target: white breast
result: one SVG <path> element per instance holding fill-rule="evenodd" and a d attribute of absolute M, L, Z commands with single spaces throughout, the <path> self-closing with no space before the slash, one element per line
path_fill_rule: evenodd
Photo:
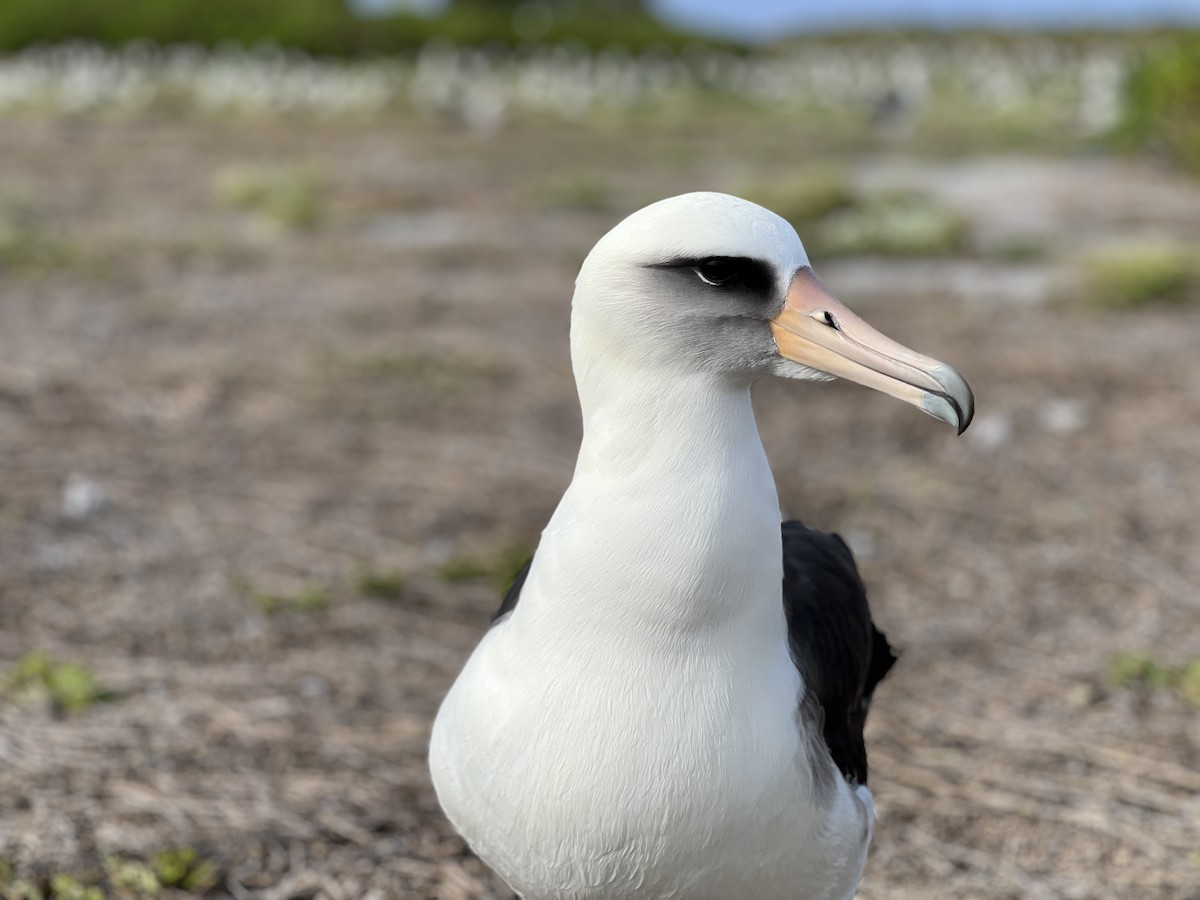
<path fill-rule="evenodd" d="M 535 650 L 513 636 L 510 623 L 501 623 L 482 642 L 439 713 L 431 747 L 435 785 L 444 809 L 475 850 L 528 900 L 755 897 L 763 900 L 850 896 L 864 860 L 872 817 L 867 794 L 860 798 L 830 772 L 831 797 L 818 797 L 808 745 L 796 723 L 798 674 L 785 652 L 762 656 L 715 647 L 705 639 L 664 649 L 653 636 L 611 649 L 606 659 Z M 823 885 L 821 893 L 800 894 L 800 885 Z M 669 659 L 671 666 L 646 665 L 650 659 Z"/>
<path fill-rule="evenodd" d="M 487 633 L 449 694 L 435 722 L 430 758 L 439 801 L 471 846 L 527 899 L 652 900 L 659 898 L 838 898 L 851 895 L 865 857 L 872 818 L 868 794 L 856 795 L 835 771 L 827 755 L 813 759 L 814 735 L 799 719 L 801 678 L 789 655 L 782 604 L 779 516 L 772 478 L 754 429 L 697 430 L 688 449 L 693 482 L 682 493 L 660 471 L 680 449 L 657 461 L 650 450 L 637 465 L 615 466 L 603 451 L 594 466 L 585 448 L 575 479 L 545 533 L 515 613 Z M 735 422 L 750 414 L 748 397 L 732 399 L 720 415 Z M 673 429 L 674 442 L 689 431 L 679 424 Z"/>

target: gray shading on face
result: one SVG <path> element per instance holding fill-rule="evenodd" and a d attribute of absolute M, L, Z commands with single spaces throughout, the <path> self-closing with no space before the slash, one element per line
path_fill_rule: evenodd
<path fill-rule="evenodd" d="M 780 311 L 784 301 L 785 286 L 772 266 L 760 260 L 745 257 L 707 256 L 675 259 L 645 266 L 655 294 L 671 316 L 674 348 L 689 369 L 731 376 L 752 378 L 767 371 L 776 357 L 776 347 L 767 322 Z"/>

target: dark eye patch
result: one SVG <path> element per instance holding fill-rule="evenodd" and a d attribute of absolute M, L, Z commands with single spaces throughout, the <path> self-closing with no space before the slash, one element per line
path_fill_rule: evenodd
<path fill-rule="evenodd" d="M 697 286 L 718 290 L 730 290 L 763 298 L 770 297 L 774 289 L 774 281 L 771 267 L 763 261 L 745 257 L 716 256 L 690 259 L 678 259 L 654 265 L 653 268 L 670 269 L 685 272 L 695 279 Z"/>
<path fill-rule="evenodd" d="M 746 275 L 745 266 L 739 259 L 720 257 L 705 260 L 697 265 L 695 269 L 701 280 L 708 284 L 715 286 L 738 283 L 742 281 Z"/>

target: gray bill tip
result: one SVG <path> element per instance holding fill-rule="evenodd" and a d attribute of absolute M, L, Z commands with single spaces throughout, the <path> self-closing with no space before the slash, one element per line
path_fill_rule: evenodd
<path fill-rule="evenodd" d="M 961 434 L 961 417 L 959 408 L 945 395 L 938 393 L 926 392 L 922 400 L 922 408 L 928 414 L 939 420 L 955 426 Z"/>
<path fill-rule="evenodd" d="M 965 431 L 972 421 L 974 414 L 974 394 L 966 381 L 955 369 L 941 364 L 928 374 L 943 388 L 943 394 L 927 394 L 924 403 L 926 411 L 945 422 L 955 426 L 959 435 Z"/>

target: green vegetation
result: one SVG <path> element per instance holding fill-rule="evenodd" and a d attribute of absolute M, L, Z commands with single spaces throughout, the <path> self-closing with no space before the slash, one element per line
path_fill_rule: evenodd
<path fill-rule="evenodd" d="M 610 182 L 598 176 L 586 173 L 553 175 L 536 184 L 532 191 L 533 200 L 538 207 L 544 209 L 560 209 L 590 212 L 605 212 L 613 210 L 617 205 L 614 187 Z"/>
<path fill-rule="evenodd" d="M 1115 688 L 1124 689 L 1138 686 L 1152 690 L 1169 690 L 1187 702 L 1200 707 L 1200 655 L 1178 664 L 1164 664 L 1147 654 L 1128 652 L 1119 654 L 1111 662 L 1108 675 L 1110 684 Z"/>
<path fill-rule="evenodd" d="M 304 165 L 289 165 L 280 167 L 238 166 L 224 169 L 217 173 L 213 182 L 213 193 L 219 201 L 228 206 L 253 212 L 275 225 L 286 230 L 304 230 L 316 227 L 323 218 L 327 191 L 325 181 L 316 169 Z"/>
<path fill-rule="evenodd" d="M 103 863 L 103 871 L 95 870 L 80 872 L 54 872 L 42 878 L 15 877 L 15 868 L 6 860 L 0 860 L 0 897 L 4 900 L 124 900 L 151 900 L 179 895 L 180 891 L 191 894 L 204 894 L 216 885 L 218 876 L 215 864 L 203 858 L 190 846 L 165 849 L 155 854 L 149 862 L 116 855 L 107 857 Z"/>
<path fill-rule="evenodd" d="M 776 212 L 799 229 L 842 209 L 852 206 L 856 200 L 846 169 L 832 164 L 810 166 L 768 182 L 751 182 L 735 192 Z"/>
<path fill-rule="evenodd" d="M 498 360 L 474 355 L 401 348 L 395 348 L 372 353 L 345 357 L 332 361 L 333 373 L 360 382 L 382 383 L 391 387 L 398 381 L 406 387 L 419 387 L 442 402 L 457 399 L 467 390 L 485 382 L 498 382 L 508 375 L 507 369 Z"/>
<path fill-rule="evenodd" d="M 6 0 L 0 6 L 0 51 L 15 51 L 34 44 L 87 40 L 114 47 L 141 40 L 162 44 L 195 44 L 210 48 L 230 43 L 246 46 L 275 45 L 323 56 L 384 55 L 417 48 L 434 39 L 471 47 L 488 44 L 519 46 L 534 41 L 558 43 L 573 42 L 593 49 L 617 45 L 635 48 L 657 46 L 676 48 L 694 44 L 718 45 L 722 42 L 700 39 L 672 30 L 635 9 L 616 14 L 604 7 L 592 8 L 580 3 L 555 14 L 531 16 L 496 4 L 455 3 L 439 16 L 429 18 L 408 14 L 366 18 L 354 15 L 343 0 L 191 0 L 126 0 L 115 5 L 107 0 Z"/>
<path fill-rule="evenodd" d="M 106 900 L 104 890 L 96 885 L 87 884 L 72 875 L 64 873 L 55 873 L 50 878 L 47 900 Z"/>
<path fill-rule="evenodd" d="M 214 863 L 201 857 L 195 849 L 189 846 L 161 850 L 152 857 L 151 864 L 154 873 L 160 885 L 185 891 L 191 893 L 204 893 L 214 886 L 218 879 L 217 869 Z"/>
<path fill-rule="evenodd" d="M 1026 237 L 1012 236 L 1000 242 L 990 248 L 989 255 L 999 261 L 1021 264 L 1046 261 L 1054 256 L 1055 250 L 1050 240 L 1043 236 L 1035 237 Z"/>
<path fill-rule="evenodd" d="M 18 199 L 8 198 L 0 203 L 0 276 L 15 274 L 31 274 L 51 269 L 69 262 L 73 254 L 69 245 L 61 236 L 46 226 L 29 204 Z"/>
<path fill-rule="evenodd" d="M 269 615 L 287 613 L 310 614 L 328 610 L 335 598 L 348 596 L 347 585 L 326 586 L 318 584 L 309 584 L 293 592 L 264 591 L 244 581 L 236 580 L 232 586 L 234 590 L 246 598 L 260 610 Z M 394 571 L 363 571 L 354 582 L 353 587 L 359 595 L 376 599 L 394 601 L 403 598 L 406 590 L 406 579 L 402 573 Z"/>
<path fill-rule="evenodd" d="M 9 672 L 3 684 L 2 693 L 19 701 L 29 698 L 47 700 L 56 712 L 67 714 L 79 712 L 98 702 L 116 699 L 116 695 L 102 687 L 92 672 L 85 667 L 76 663 L 54 661 L 44 651 L 36 650 L 24 655 Z"/>
<path fill-rule="evenodd" d="M 1200 170 L 1200 34 L 1191 34 L 1147 52 L 1131 74 L 1126 83 L 1123 120 L 1117 130 L 1117 137 L 1125 143 L 1164 153 L 1191 168 Z"/>
<path fill-rule="evenodd" d="M 510 546 L 494 557 L 485 558 L 464 554 L 453 557 L 445 562 L 438 573 L 444 582 L 457 583 L 486 579 L 490 581 L 500 594 L 506 592 L 519 572 L 531 559 L 534 550 L 528 545 L 523 543 Z"/>
<path fill-rule="evenodd" d="M 114 892 L 120 896 L 128 896 L 140 898 L 156 897 L 160 894 L 162 886 L 159 881 L 152 866 L 139 860 L 113 856 L 105 859 L 104 863 L 105 875 Z"/>
<path fill-rule="evenodd" d="M 819 222 L 813 233 L 814 249 L 823 256 L 854 255 L 920 256 L 950 255 L 962 250 L 966 235 L 966 223 L 958 216 L 923 194 L 908 192 L 893 192 L 858 200 L 853 206 L 836 211 Z"/>
<path fill-rule="evenodd" d="M 444 562 L 439 570 L 439 575 L 444 582 L 451 583 L 458 583 L 480 579 L 489 576 L 490 570 L 486 562 L 473 556 L 465 555 L 457 555 Z"/>
<path fill-rule="evenodd" d="M 1083 300 L 1088 305 L 1110 309 L 1130 308 L 1150 303 L 1181 303 L 1193 298 L 1200 289 L 1200 265 L 1195 258 L 1195 250 L 1167 239 L 1143 239 L 1127 243 L 1110 245 L 1092 252 L 1082 260 Z"/>
<path fill-rule="evenodd" d="M 846 169 L 834 164 L 812 166 L 769 182 L 751 183 L 734 191 L 777 212 L 797 228 L 811 253 L 827 258 L 852 255 L 929 256 L 956 254 L 964 249 L 967 227 L 963 219 L 923 193 L 912 191 L 891 191 L 869 195 L 855 188 Z"/>
<path fill-rule="evenodd" d="M 394 601 L 404 598 L 406 587 L 406 579 L 402 573 L 394 571 L 381 572 L 369 571 L 360 574 L 357 583 L 358 592 L 363 595 L 375 599 Z"/>
<path fill-rule="evenodd" d="M 250 596 L 253 601 L 264 613 L 273 614 L 286 612 L 309 613 L 326 610 L 330 604 L 329 590 L 319 585 L 310 585 L 293 594 L 287 594 L 251 591 Z"/>

